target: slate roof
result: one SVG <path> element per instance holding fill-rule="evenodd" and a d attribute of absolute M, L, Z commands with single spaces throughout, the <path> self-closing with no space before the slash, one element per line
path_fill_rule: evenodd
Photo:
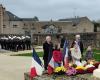
<path fill-rule="evenodd" d="M 22 21 L 34 21 L 34 18 L 21 18 Z"/>
<path fill-rule="evenodd" d="M 86 17 L 75 17 L 77 18 L 72 18 L 60 19 L 57 21 L 72 21 L 73 23 L 73 24 L 77 25 L 80 21 L 84 19 L 89 19 Z"/>
<path fill-rule="evenodd" d="M 9 20 L 12 21 L 35 21 L 34 18 L 21 18 L 15 15 L 9 11 L 6 11 L 6 13 L 9 17 Z"/>
<path fill-rule="evenodd" d="M 20 21 L 21 19 L 19 17 L 8 11 L 6 11 L 6 13 L 9 17 L 9 20 L 12 21 Z"/>
<path fill-rule="evenodd" d="M 70 18 L 60 19 L 57 21 L 73 21 L 77 20 L 78 21 L 82 19 L 86 18 L 88 17 L 78 17 L 74 18 Z"/>

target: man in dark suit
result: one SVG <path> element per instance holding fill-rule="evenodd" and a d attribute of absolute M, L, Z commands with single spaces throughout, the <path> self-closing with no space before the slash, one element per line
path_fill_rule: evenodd
<path fill-rule="evenodd" d="M 44 56 L 43 54 L 44 66 L 45 70 L 47 70 L 48 64 L 52 56 L 53 47 L 53 43 L 51 42 L 51 38 L 52 37 L 48 36 L 47 35 L 46 40 L 43 44 Z"/>

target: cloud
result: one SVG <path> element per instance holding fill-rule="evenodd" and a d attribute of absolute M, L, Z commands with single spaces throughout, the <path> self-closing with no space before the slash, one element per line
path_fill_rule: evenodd
<path fill-rule="evenodd" d="M 32 17 L 37 16 L 41 19 L 39 20 L 50 20 L 51 18 L 56 19 L 63 18 L 72 17 L 74 16 L 74 12 L 76 16 L 87 16 L 91 19 L 99 19 L 100 17 L 99 13 L 100 14 L 99 6 L 100 8 L 99 2 L 100 4 L 100 0 L 6 0 L 8 1 L 4 0 L 6 1 L 2 1 L 7 10 L 8 10 L 20 17 Z"/>

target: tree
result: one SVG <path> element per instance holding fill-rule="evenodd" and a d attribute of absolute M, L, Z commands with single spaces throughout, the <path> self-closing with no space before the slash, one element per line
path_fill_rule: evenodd
<path fill-rule="evenodd" d="M 38 17 L 36 16 L 34 16 L 34 21 L 39 21 Z"/>

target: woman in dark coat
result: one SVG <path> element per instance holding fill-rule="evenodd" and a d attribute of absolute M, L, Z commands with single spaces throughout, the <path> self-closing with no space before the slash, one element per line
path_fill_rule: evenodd
<path fill-rule="evenodd" d="M 51 42 L 51 38 L 52 37 L 48 36 L 47 35 L 46 40 L 43 44 L 43 49 L 44 53 L 43 58 L 44 62 L 44 66 L 45 70 L 47 70 L 48 64 L 51 59 L 52 55 L 53 47 L 53 43 Z"/>

